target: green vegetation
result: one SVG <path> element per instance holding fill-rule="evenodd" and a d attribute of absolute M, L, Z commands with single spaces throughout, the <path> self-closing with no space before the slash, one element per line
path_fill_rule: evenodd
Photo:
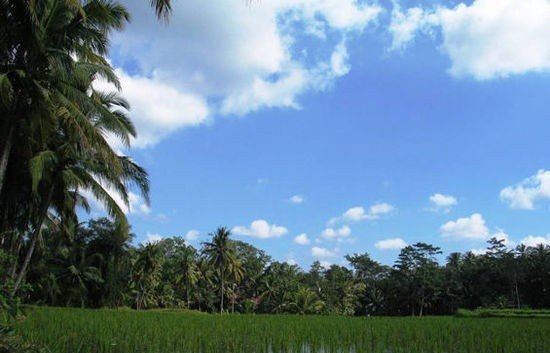
<path fill-rule="evenodd" d="M 444 353 L 449 352 L 470 353 L 538 353 L 545 352 L 550 345 L 550 320 L 492 319 L 463 319 L 450 317 L 400 318 L 353 318 L 338 316 L 241 315 L 198 315 L 167 312 L 70 309 L 52 308 L 36 308 L 28 311 L 28 318 L 16 328 L 31 342 L 57 353 L 155 352 L 248 353 L 287 352 L 291 353 L 312 352 L 325 352 L 412 353 L 419 352 Z"/>
<path fill-rule="evenodd" d="M 459 309 L 456 314 L 457 317 L 487 317 L 516 318 L 550 318 L 550 310 L 543 310 L 521 309 L 481 309 L 473 310 Z"/>
<path fill-rule="evenodd" d="M 138 246 L 131 245 L 132 235 L 120 231 L 118 223 L 102 218 L 78 226 L 71 238 L 61 230 L 46 230 L 40 255 L 31 259 L 25 283 L 19 292 L 24 303 L 57 306 L 107 308 L 129 307 L 139 310 L 161 308 L 172 308 L 224 313 L 253 313 L 336 314 L 352 316 L 409 315 L 453 315 L 457 309 L 501 308 L 541 309 L 550 307 L 550 247 L 541 246 L 533 248 L 521 247 L 511 250 L 495 239 L 489 241 L 487 253 L 482 255 L 452 253 L 444 265 L 438 263 L 439 248 L 423 243 L 413 244 L 402 249 L 393 266 L 382 265 L 365 254 L 346 255 L 349 266 L 335 265 L 325 268 L 317 261 L 306 271 L 295 265 L 275 261 L 263 251 L 247 243 L 232 239 L 228 229 L 221 227 L 214 232 L 209 240 L 196 249 L 177 236 Z"/>

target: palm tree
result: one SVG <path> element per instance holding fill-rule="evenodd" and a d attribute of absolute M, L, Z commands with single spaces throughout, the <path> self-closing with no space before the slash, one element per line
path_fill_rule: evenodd
<path fill-rule="evenodd" d="M 227 227 L 219 227 L 215 232 L 210 234 L 212 241 L 203 243 L 203 252 L 207 257 L 209 262 L 215 269 L 219 280 L 220 288 L 219 287 L 220 295 L 220 314 L 223 313 L 224 306 L 225 286 L 226 285 L 225 280 L 231 272 L 237 268 L 237 261 L 235 250 L 230 240 L 231 233 Z"/>
<path fill-rule="evenodd" d="M 109 34 L 114 30 L 120 29 L 130 16 L 119 4 L 98 0 L 93 0 L 82 3 L 75 1 L 48 0 L 39 2 L 0 1 L 0 12 L 5 18 L 0 27 L 9 31 L 0 43 L 0 82 L 2 89 L 0 96 L 1 130 L 6 133 L 0 144 L 0 216 L 3 232 L 13 232 L 19 239 L 28 232 L 29 246 L 15 285 L 15 293 L 24 275 L 50 207 L 60 205 L 59 201 L 71 201 L 56 210 L 63 214 L 76 204 L 85 204 L 78 193 L 80 187 L 88 188 L 104 204 L 111 215 L 123 220 L 123 213 L 101 184 L 105 183 L 119 193 L 126 202 L 128 181 L 143 186 L 147 183 L 144 171 L 132 162 L 116 155 L 105 139 L 108 133 L 120 138 L 123 143 L 129 144 L 129 136 L 136 136 L 133 126 L 119 108 L 127 108 L 127 104 L 115 94 L 104 94 L 93 90 L 91 84 L 98 76 L 118 86 L 117 79 L 105 58 Z M 15 135 L 19 143 L 14 144 Z"/>
<path fill-rule="evenodd" d="M 187 309 L 191 308 L 190 307 L 190 292 L 196 285 L 199 280 L 200 273 L 195 257 L 194 251 L 191 251 L 188 247 L 184 251 L 183 257 L 181 263 L 181 282 L 185 288 L 186 295 Z"/>
<path fill-rule="evenodd" d="M 63 221 L 76 220 L 75 207 L 83 202 L 77 190 L 88 190 L 104 204 L 109 214 L 123 224 L 127 224 L 124 212 L 102 184 L 108 185 L 118 193 L 128 205 L 128 186 L 136 184 L 147 198 L 149 189 L 146 172 L 129 158 L 119 156 L 109 148 L 98 150 L 90 148 L 73 132 L 74 126 L 61 119 L 55 132 L 51 137 L 46 150 L 42 151 L 29 161 L 32 184 L 31 193 L 32 199 L 39 199 L 32 214 L 36 215 L 32 220 L 32 231 L 30 237 L 30 246 L 12 291 L 14 295 L 21 283 L 31 258 L 49 209 L 53 208 Z M 119 108 L 126 108 L 127 104 L 116 94 L 106 94 L 92 91 L 91 95 L 95 105 L 86 107 L 89 111 L 86 116 L 98 130 L 117 134 L 126 140 L 134 133 L 133 126 Z M 89 83 L 93 79 L 88 77 Z"/>
<path fill-rule="evenodd" d="M 0 147 L 0 195 L 4 191 L 10 160 L 26 156 L 36 148 L 40 149 L 48 140 L 57 119 L 70 117 L 74 124 L 80 125 L 83 134 L 94 132 L 93 126 L 86 122 L 75 99 L 84 96 L 81 90 L 73 86 L 76 82 L 72 79 L 77 61 L 96 68 L 96 75 L 118 85 L 117 79 L 106 59 L 110 33 L 114 30 L 120 30 L 129 19 L 129 13 L 119 4 L 100 0 L 78 1 L 46 0 L 44 1 L 0 1 L 0 12 L 3 17 L 0 28 L 5 35 L 0 43 L 0 68 L 2 132 L 4 133 Z M 97 141 L 87 136 L 91 145 Z M 18 143 L 13 144 L 17 135 Z M 25 148 L 15 148 L 24 144 Z"/>
<path fill-rule="evenodd" d="M 137 250 L 137 257 L 133 265 L 132 272 L 132 279 L 131 283 L 136 295 L 136 309 L 140 310 L 155 302 L 155 290 L 159 284 L 162 266 L 162 250 L 158 243 L 149 243 Z"/>
<path fill-rule="evenodd" d="M 151 0 L 151 6 L 153 7 L 158 18 L 162 20 L 167 20 L 172 11 L 171 0 Z"/>
<path fill-rule="evenodd" d="M 321 312 L 325 306 L 325 302 L 319 299 L 316 292 L 306 287 L 300 287 L 297 292 L 293 293 L 289 296 L 289 301 L 284 305 L 291 311 L 301 315 L 311 314 L 315 314 Z"/>

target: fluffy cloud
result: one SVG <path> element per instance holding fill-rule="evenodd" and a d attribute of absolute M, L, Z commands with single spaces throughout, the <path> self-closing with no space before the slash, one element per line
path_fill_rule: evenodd
<path fill-rule="evenodd" d="M 442 48 L 450 58 L 452 63 L 450 73 L 455 76 L 471 76 L 479 80 L 483 80 L 531 72 L 550 71 L 550 42 L 547 38 L 550 34 L 550 3 L 546 0 L 476 0 L 469 4 L 461 3 L 452 8 L 441 7 L 431 10 L 413 8 L 403 12 L 396 6 L 393 12 L 390 30 L 393 35 L 393 48 L 402 47 L 414 39 L 415 33 L 440 29 L 443 41 Z"/>
<path fill-rule="evenodd" d="M 149 233 L 149 231 L 146 235 L 145 240 L 141 243 L 144 244 L 152 244 L 160 242 L 163 238 L 160 234 L 156 233 Z"/>
<path fill-rule="evenodd" d="M 402 49 L 412 42 L 414 41 L 415 36 L 418 31 L 426 32 L 427 31 L 431 31 L 433 25 L 438 23 L 437 15 L 429 13 L 423 9 L 418 7 L 409 8 L 404 12 L 402 12 L 400 6 L 396 3 L 392 12 L 391 21 L 388 29 L 392 35 L 393 39 L 390 50 L 395 50 Z"/>
<path fill-rule="evenodd" d="M 546 235 L 546 237 L 542 236 L 537 236 L 529 235 L 521 240 L 520 243 L 530 247 L 535 247 L 541 244 L 548 246 L 550 246 L 550 235 Z"/>
<path fill-rule="evenodd" d="M 457 204 L 457 199 L 454 197 L 450 195 L 445 195 L 440 193 L 436 193 L 429 198 L 431 205 L 432 205 L 431 210 L 438 212 L 448 212 L 452 209 L 451 208 Z"/>
<path fill-rule="evenodd" d="M 209 110 L 207 101 L 201 96 L 178 88 L 155 76 L 149 77 L 134 75 L 129 75 L 121 69 L 115 69 L 116 73 L 119 78 L 122 88 L 121 95 L 131 103 L 130 116 L 138 133 L 137 139 L 132 138 L 131 145 L 135 148 L 146 148 L 154 145 L 173 132 L 180 129 L 197 126 L 208 122 Z M 93 86 L 99 90 L 107 92 L 114 91 L 115 87 L 103 81 L 96 81 Z M 118 139 L 109 136 L 110 143 L 115 149 L 122 150 L 123 146 Z"/>
<path fill-rule="evenodd" d="M 516 244 L 515 242 L 511 240 L 508 234 L 501 229 L 498 229 L 496 232 L 491 235 L 491 239 L 493 237 L 497 239 L 498 240 L 502 240 L 504 241 L 503 244 L 508 247 L 510 248 L 515 246 Z"/>
<path fill-rule="evenodd" d="M 537 200 L 550 199 L 550 171 L 539 170 L 536 175 L 530 177 L 518 184 L 513 186 L 509 186 L 503 189 L 500 193 L 500 197 L 502 201 L 508 203 L 511 208 L 516 209 L 520 209 L 531 210 L 535 208 L 535 203 Z"/>
<path fill-rule="evenodd" d="M 200 232 L 197 230 L 191 230 L 186 233 L 185 238 L 188 241 L 194 241 L 198 239 L 200 235 Z"/>
<path fill-rule="evenodd" d="M 391 239 L 386 239 L 378 241 L 375 243 L 375 247 L 380 250 L 399 250 L 407 246 L 407 244 L 403 239 L 399 238 L 389 238 Z"/>
<path fill-rule="evenodd" d="M 306 245 L 310 244 L 310 240 L 307 235 L 308 234 L 303 233 L 298 235 L 293 239 L 294 243 L 301 245 Z"/>
<path fill-rule="evenodd" d="M 232 229 L 232 232 L 237 235 L 249 236 L 263 239 L 272 238 L 278 238 L 288 233 L 288 231 L 286 227 L 275 225 L 271 225 L 264 220 L 254 220 L 250 225 L 250 227 L 242 226 L 237 226 Z"/>
<path fill-rule="evenodd" d="M 317 259 L 321 259 L 332 258 L 336 256 L 336 252 L 328 250 L 328 249 L 320 247 L 314 246 L 311 250 L 311 255 Z"/>
<path fill-rule="evenodd" d="M 394 206 L 386 203 L 377 203 L 369 207 L 368 211 L 363 207 L 359 206 L 353 207 L 344 212 L 341 216 L 331 218 L 328 223 L 329 225 L 333 225 L 340 221 L 357 222 L 363 220 L 374 220 L 378 219 L 383 215 L 391 213 L 394 209 Z"/>
<path fill-rule="evenodd" d="M 345 225 L 337 229 L 333 228 L 326 228 L 321 234 L 322 237 L 329 240 L 339 239 L 347 237 L 351 234 L 351 229 L 349 226 Z"/>
<path fill-rule="evenodd" d="M 374 22 L 382 11 L 381 7 L 354 0 L 283 0 L 248 4 L 224 0 L 214 3 L 197 0 L 175 1 L 173 14 L 168 25 L 159 24 L 145 2 L 126 2 L 134 20 L 123 32 L 114 36 L 113 63 L 127 72 L 139 72 L 140 76 L 124 75 L 123 86 L 134 109 L 132 115 L 138 120 L 145 120 L 156 128 L 151 132 L 145 127 L 139 130 L 143 135 L 143 142 L 136 142 L 140 148 L 152 145 L 174 130 L 188 126 L 194 126 L 217 114 L 242 115 L 267 107 L 299 108 L 297 97 L 307 92 L 325 90 L 339 77 L 347 74 L 350 70 L 346 40 L 354 34 L 360 33 L 370 24 Z M 167 110 L 170 123 L 160 128 L 147 115 L 159 111 Z M 137 92 L 125 87 L 133 84 L 137 87 Z M 306 41 L 302 40 L 304 34 L 310 38 Z"/>
<path fill-rule="evenodd" d="M 454 221 L 450 221 L 444 224 L 440 228 L 440 232 L 443 237 L 457 240 L 466 239 L 482 240 L 487 239 L 489 235 L 489 231 L 481 214 L 476 213 L 469 216 L 471 217 L 460 218 Z"/>
<path fill-rule="evenodd" d="M 289 201 L 295 204 L 300 204 L 304 202 L 304 197 L 301 195 L 294 195 L 289 198 Z"/>

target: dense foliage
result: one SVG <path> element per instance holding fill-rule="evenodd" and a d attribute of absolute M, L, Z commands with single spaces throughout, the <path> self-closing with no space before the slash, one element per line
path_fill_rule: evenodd
<path fill-rule="evenodd" d="M 548 352 L 550 344 L 550 320 L 546 319 L 478 318 L 430 317 L 422 318 L 412 317 L 388 318 L 329 316 L 252 315 L 209 315 L 164 311 L 93 310 L 57 308 L 33 308 L 28 311 L 28 318 L 17 328 L 28 341 L 57 353 L 125 353 L 130 352 L 153 353 L 163 352 L 238 353 L 347 353 L 355 352 L 384 353 L 538 353 Z"/>
<path fill-rule="evenodd" d="M 133 246 L 132 239 L 105 217 L 78 226 L 74 237 L 67 238 L 62 231 L 49 231 L 39 255 L 31 261 L 23 298 L 26 303 L 97 308 L 106 307 L 130 307 L 138 309 L 165 308 L 181 308 L 213 312 L 272 313 L 295 313 L 300 314 L 333 313 L 347 315 L 428 315 L 453 313 L 459 308 L 550 308 L 550 247 L 541 245 L 533 248 L 521 245 L 514 249 L 507 249 L 500 240 L 490 239 L 485 255 L 451 253 L 443 265 L 438 262 L 439 248 L 421 242 L 403 248 L 393 266 L 385 266 L 371 259 L 368 254 L 346 255 L 349 266 L 333 265 L 325 269 L 318 261 L 306 272 L 296 265 L 275 261 L 263 251 L 242 241 L 232 240 L 226 228 L 218 228 L 200 248 L 193 247 L 179 237 Z"/>

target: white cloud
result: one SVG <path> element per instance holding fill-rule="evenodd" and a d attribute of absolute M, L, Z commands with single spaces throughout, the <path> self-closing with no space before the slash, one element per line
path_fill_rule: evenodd
<path fill-rule="evenodd" d="M 311 250 L 311 255 L 316 258 L 321 259 L 332 258 L 336 256 L 336 253 L 325 248 L 314 246 Z"/>
<path fill-rule="evenodd" d="M 130 76 L 120 69 L 116 69 L 116 73 L 120 80 L 122 88 L 121 95 L 131 103 L 129 115 L 136 128 L 138 135 L 136 139 L 132 138 L 131 145 L 135 148 L 145 148 L 153 146 L 168 135 L 180 129 L 197 126 L 207 122 L 209 115 L 209 108 L 205 99 L 200 96 L 176 87 L 157 77 Z M 99 81 L 94 83 L 94 88 L 108 92 L 113 91 L 113 86 Z M 123 149 L 122 145 L 116 138 L 110 137 L 111 145 L 116 149 Z"/>
<path fill-rule="evenodd" d="M 141 243 L 144 244 L 152 244 L 160 242 L 163 238 L 160 234 L 156 233 L 149 233 L 149 231 L 146 235 L 146 239 Z"/>
<path fill-rule="evenodd" d="M 535 202 L 541 200 L 550 199 L 550 171 L 539 170 L 536 175 L 532 176 L 513 186 L 509 186 L 503 189 L 500 193 L 500 197 L 502 201 L 508 203 L 511 208 L 516 209 L 520 209 L 531 210 L 535 208 Z"/>
<path fill-rule="evenodd" d="M 407 244 L 403 239 L 399 238 L 389 238 L 391 239 L 386 239 L 378 241 L 375 243 L 375 247 L 380 250 L 399 250 L 407 246 Z"/>
<path fill-rule="evenodd" d="M 391 21 L 389 26 L 389 30 L 393 37 L 392 45 L 391 45 L 390 50 L 395 50 L 402 49 L 412 42 L 414 39 L 417 31 L 426 32 L 431 31 L 432 26 L 437 23 L 437 16 L 427 12 L 421 8 L 417 7 L 410 8 L 403 12 L 398 4 L 394 3 L 394 7 L 392 11 Z"/>
<path fill-rule="evenodd" d="M 339 239 L 347 237 L 351 234 L 351 229 L 349 226 L 345 225 L 337 229 L 333 228 L 326 228 L 321 234 L 322 237 L 329 240 Z"/>
<path fill-rule="evenodd" d="M 483 80 L 531 72 L 550 71 L 550 25 L 550 2 L 546 0 L 476 0 L 469 4 L 461 3 L 452 8 L 441 7 L 431 10 L 425 10 L 418 8 L 409 9 L 404 13 L 396 6 L 390 27 L 393 37 L 393 47 L 400 47 L 413 40 L 416 32 L 429 31 L 435 28 L 440 29 L 443 42 L 442 48 L 450 58 L 452 63 L 450 73 L 455 76 L 471 76 L 479 80 Z"/>
<path fill-rule="evenodd" d="M 529 247 L 535 247 L 541 244 L 548 246 L 550 246 L 550 234 L 545 236 L 547 237 L 541 236 L 536 236 L 530 235 L 524 238 L 519 242 Z"/>
<path fill-rule="evenodd" d="M 331 218 L 328 223 L 329 225 L 333 225 L 340 221 L 357 222 L 363 220 L 374 220 L 378 219 L 383 215 L 391 213 L 395 208 L 391 205 L 387 203 L 377 203 L 369 207 L 368 212 L 364 207 L 360 206 L 353 207 L 344 212 L 341 216 Z"/>
<path fill-rule="evenodd" d="M 470 250 L 474 255 L 480 256 L 481 255 L 485 255 L 488 251 L 488 249 L 486 248 L 475 248 Z"/>
<path fill-rule="evenodd" d="M 345 39 L 361 32 L 376 20 L 383 8 L 354 0 L 282 0 L 257 3 L 235 2 L 227 0 L 206 3 L 199 0 L 175 1 L 173 14 L 168 25 L 159 24 L 145 2 L 130 2 L 126 4 L 133 16 L 133 21 L 124 31 L 113 36 L 118 63 L 131 63 L 132 70 L 142 74 L 133 78 L 126 74 L 122 83 L 125 91 L 131 91 L 125 87 L 135 85 L 136 91 L 127 94 L 137 119 L 143 119 L 156 128 L 151 135 L 146 126 L 137 130 L 143 135 L 143 143 L 137 142 L 139 148 L 154 144 L 174 130 L 203 123 L 207 117 L 222 114 L 242 115 L 267 107 L 299 108 L 298 96 L 307 92 L 326 90 L 339 77 L 347 74 L 350 69 Z M 146 115 L 156 111 L 160 103 L 160 110 L 168 109 L 171 123 L 161 129 Z M 298 38 L 305 34 L 311 37 L 307 42 Z M 316 55 L 303 55 L 309 51 Z"/>
<path fill-rule="evenodd" d="M 197 230 L 190 230 L 186 233 L 185 238 L 186 240 L 192 242 L 190 241 L 194 241 L 198 239 L 200 235 L 200 232 Z"/>
<path fill-rule="evenodd" d="M 304 197 L 301 195 L 294 195 L 289 198 L 289 201 L 295 204 L 300 204 L 304 202 Z"/>
<path fill-rule="evenodd" d="M 241 235 L 254 237 L 263 239 L 272 238 L 278 238 L 288 233 L 288 231 L 286 227 L 275 225 L 271 225 L 264 220 L 256 220 L 251 223 L 250 227 L 242 226 L 237 226 L 232 229 L 232 232 L 237 235 Z"/>
<path fill-rule="evenodd" d="M 306 233 L 303 233 L 298 235 L 293 239 L 294 243 L 301 245 L 307 245 L 311 242 Z"/>
<path fill-rule="evenodd" d="M 297 265 L 297 262 L 294 260 L 296 259 L 290 258 L 286 261 L 287 264 L 292 266 Z"/>
<path fill-rule="evenodd" d="M 457 199 L 450 195 L 446 195 L 439 193 L 435 193 L 437 194 L 432 195 L 429 199 L 432 205 L 431 210 L 437 212 L 444 212 L 446 213 L 450 211 L 453 206 L 457 205 Z"/>
<path fill-rule="evenodd" d="M 491 235 L 491 239 L 493 237 L 497 239 L 498 240 L 504 240 L 503 244 L 507 247 L 509 247 L 510 248 L 515 246 L 516 245 L 514 241 L 511 240 L 509 236 L 504 230 L 500 229 L 499 228 L 496 232 Z"/>
<path fill-rule="evenodd" d="M 457 240 L 466 239 L 483 240 L 487 239 L 489 235 L 489 231 L 481 214 L 476 213 L 469 216 L 471 217 L 460 218 L 454 221 L 450 221 L 444 224 L 440 228 L 440 232 L 443 237 Z"/>

